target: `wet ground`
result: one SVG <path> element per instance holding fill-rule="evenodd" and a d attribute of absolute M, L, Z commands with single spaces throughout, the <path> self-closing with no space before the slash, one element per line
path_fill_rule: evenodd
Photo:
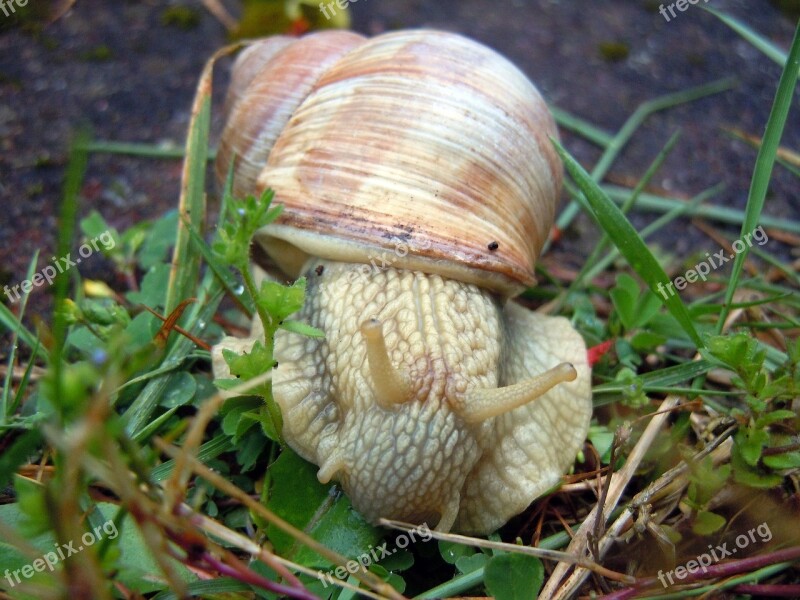
<path fill-rule="evenodd" d="M 639 104 L 654 97 L 731 76 L 739 81 L 733 90 L 652 116 L 634 137 L 607 179 L 632 186 L 672 133 L 679 127 L 684 131 L 678 145 L 652 183 L 652 189 L 686 199 L 721 181 L 727 189 L 712 201 L 725 206 L 744 207 L 755 157 L 754 150 L 724 132 L 731 126 L 761 136 L 781 70 L 696 4 L 667 21 L 658 11 L 659 2 L 626 0 L 604 1 L 362 0 L 352 5 L 353 28 L 369 34 L 406 27 L 432 27 L 461 32 L 503 52 L 532 78 L 549 102 L 614 133 Z M 224 27 L 196 1 L 79 0 L 71 12 L 39 32 L 28 32 L 0 14 L 0 239 L 0 285 L 19 283 L 35 250 L 52 257 L 62 177 L 72 133 L 81 126 L 89 126 L 96 139 L 182 145 L 196 80 L 206 57 L 227 40 Z M 81 214 L 96 208 L 118 229 L 161 214 L 177 204 L 181 162 L 114 155 L 92 155 L 84 185 Z M 784 49 L 789 47 L 795 23 L 766 0 L 710 0 L 707 4 L 742 19 Z M 765 212 L 777 218 L 799 218 L 798 181 L 778 166 Z M 682 220 L 656 239 L 669 250 L 684 256 L 700 247 L 716 250 L 717 246 Z M 556 250 L 578 264 L 596 230 L 582 219 Z M 577 135 L 562 133 L 567 146 L 588 168 L 597 160 L 600 151 Z M 185 29 L 165 21 L 165 9 L 180 4 L 195 8 L 198 22 Z M 800 150 L 800 114 L 797 94 L 782 144 Z M 107 267 L 99 257 L 84 261 L 80 268 L 86 276 L 103 278 Z M 47 307 L 47 289 L 35 288 L 34 307 Z M 228 75 L 222 68 L 217 84 L 218 97 Z M 638 226 L 651 219 L 652 215 L 635 216 Z M 729 239 L 734 239 L 736 230 L 728 227 Z M 238 2 L 224 3 L 234 12 Z"/>

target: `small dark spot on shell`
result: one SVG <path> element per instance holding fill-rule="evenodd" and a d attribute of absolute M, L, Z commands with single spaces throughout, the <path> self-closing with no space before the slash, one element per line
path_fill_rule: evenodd
<path fill-rule="evenodd" d="M 274 365 L 273 364 L 273 369 L 277 368 L 279 364 L 277 361 L 276 361 Z"/>
<path fill-rule="evenodd" d="M 321 276 L 323 274 L 324 270 L 324 265 L 318 265 L 315 270 L 315 272 L 317 276 Z"/>
<path fill-rule="evenodd" d="M 490 251 L 494 251 L 498 249 L 499 247 L 499 243 L 495 241 L 491 241 L 487 246 Z"/>

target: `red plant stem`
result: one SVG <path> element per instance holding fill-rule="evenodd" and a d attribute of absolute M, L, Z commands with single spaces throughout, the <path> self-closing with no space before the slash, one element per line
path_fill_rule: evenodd
<path fill-rule="evenodd" d="M 296 598 L 300 600 L 319 600 L 319 598 L 304 588 L 291 587 L 274 582 L 248 569 L 241 569 L 225 563 L 208 553 L 203 553 L 202 559 L 221 574 L 275 593 L 285 597 Z"/>
<path fill-rule="evenodd" d="M 703 580 L 727 577 L 756 570 L 776 563 L 794 561 L 800 559 L 800 547 L 794 547 L 758 556 L 707 566 L 705 574 L 701 571 L 690 573 L 680 581 L 681 585 Z M 638 580 L 635 586 L 623 589 L 600 597 L 605 600 L 626 600 L 635 596 L 645 589 L 661 583 L 656 576 Z"/>
<path fill-rule="evenodd" d="M 731 588 L 730 591 L 740 594 L 747 594 L 751 595 L 773 597 L 800 598 L 800 585 L 796 584 L 786 585 L 750 584 L 741 584 Z"/>

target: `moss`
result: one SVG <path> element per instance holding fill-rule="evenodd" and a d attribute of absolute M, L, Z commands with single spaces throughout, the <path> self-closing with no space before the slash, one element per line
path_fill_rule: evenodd
<path fill-rule="evenodd" d="M 111 48 L 104 44 L 100 44 L 86 51 L 81 54 L 81 59 L 86 61 L 97 62 L 103 62 L 113 59 L 113 53 Z"/>
<path fill-rule="evenodd" d="M 180 29 L 186 31 L 196 28 L 200 24 L 201 16 L 198 11 L 193 8 L 186 6 L 174 6 L 165 9 L 161 14 L 161 21 L 163 25 Z"/>
<path fill-rule="evenodd" d="M 35 168 L 45 168 L 49 167 L 54 166 L 55 163 L 49 153 L 45 151 L 37 156 L 35 160 Z"/>
<path fill-rule="evenodd" d="M 601 57 L 608 62 L 617 62 L 626 59 L 629 54 L 629 47 L 625 42 L 610 41 L 601 42 L 598 47 Z"/>

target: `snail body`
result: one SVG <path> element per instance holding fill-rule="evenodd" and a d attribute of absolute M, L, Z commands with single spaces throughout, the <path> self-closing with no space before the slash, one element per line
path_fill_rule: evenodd
<path fill-rule="evenodd" d="M 270 38 L 247 49 L 236 62 L 227 102 L 228 116 L 218 155 L 218 173 L 223 174 L 235 154 L 234 194 L 245 195 L 272 187 L 284 213 L 255 237 L 279 268 L 291 276 L 307 276 L 306 303 L 296 317 L 324 331 L 325 338 L 309 338 L 281 330 L 276 336 L 273 395 L 283 414 L 285 440 L 300 455 L 319 466 L 319 481 L 339 481 L 357 509 L 373 522 L 382 517 L 434 524 L 442 531 L 492 532 L 558 481 L 584 442 L 591 412 L 590 372 L 582 339 L 566 319 L 535 314 L 509 299 L 535 282 L 534 265 L 552 223 L 561 182 L 561 165 L 548 140 L 558 134 L 541 96 L 523 74 L 495 52 L 457 35 L 433 31 L 406 31 L 366 39 L 350 32 L 323 32 L 298 39 Z M 241 349 L 243 343 L 228 337 L 215 348 L 215 372 L 225 374 L 222 347 Z"/>

